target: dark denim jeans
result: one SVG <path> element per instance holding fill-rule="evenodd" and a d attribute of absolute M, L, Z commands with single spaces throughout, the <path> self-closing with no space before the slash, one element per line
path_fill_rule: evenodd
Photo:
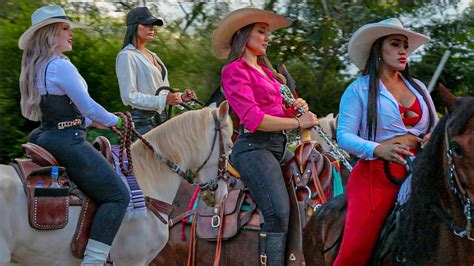
<path fill-rule="evenodd" d="M 132 109 L 131 113 L 134 124 L 135 125 L 135 129 L 142 135 L 148 132 L 152 129 L 160 124 L 160 121 L 158 121 L 160 114 L 154 111 L 143 110 L 137 109 Z"/>
<path fill-rule="evenodd" d="M 56 129 L 46 130 L 39 128 L 35 129 L 30 135 L 30 141 L 43 147 L 49 151 L 58 161 L 60 165 L 65 167 L 68 175 L 84 193 L 98 204 L 98 210 L 93 222 L 90 238 L 110 246 L 120 226 L 129 202 L 129 193 L 125 185 L 112 167 L 108 162 L 91 144 L 86 141 L 86 134 L 85 129 L 77 127 L 72 127 L 61 130 Z"/>
<path fill-rule="evenodd" d="M 290 208 L 288 195 L 280 165 L 280 163 L 287 161 L 291 155 L 286 149 L 286 136 L 282 133 L 258 132 L 254 133 L 243 133 L 233 147 L 231 158 L 234 165 L 241 175 L 242 179 L 248 188 L 259 209 L 261 210 L 264 217 L 264 224 L 261 231 L 268 232 L 274 232 L 287 233 L 288 228 Z"/>

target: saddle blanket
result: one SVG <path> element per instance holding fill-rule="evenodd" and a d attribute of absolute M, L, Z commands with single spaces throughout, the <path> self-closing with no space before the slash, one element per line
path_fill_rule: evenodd
<path fill-rule="evenodd" d="M 120 147 L 117 145 L 112 145 L 112 154 L 114 162 L 114 167 L 117 173 L 121 178 L 124 183 L 128 189 L 130 194 L 130 200 L 125 217 L 126 218 L 135 218 L 140 216 L 147 215 L 145 200 L 145 197 L 137 182 L 135 175 L 126 176 L 122 173 L 120 168 L 119 151 Z M 125 168 L 129 166 L 127 157 L 124 153 L 123 159 Z"/>

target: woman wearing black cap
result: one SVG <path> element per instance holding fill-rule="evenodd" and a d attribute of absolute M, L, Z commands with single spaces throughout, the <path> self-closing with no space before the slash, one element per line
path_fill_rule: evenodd
<path fill-rule="evenodd" d="M 174 105 L 180 104 L 197 98 L 194 92 L 187 88 L 184 93 L 170 93 L 164 90 L 159 95 L 155 95 L 156 91 L 161 87 L 169 87 L 168 75 L 167 70 L 163 62 L 157 55 L 146 48 L 145 44 L 153 39 L 155 35 L 154 26 L 163 26 L 163 20 L 152 15 L 147 7 L 138 7 L 133 9 L 128 13 L 126 21 L 127 28 L 122 49 L 119 53 L 116 60 L 116 71 L 118 79 L 122 101 L 125 105 L 129 105 L 133 108 L 132 115 L 137 130 L 142 134 L 146 133 L 158 124 L 155 118 L 157 113 L 161 113 L 167 104 Z"/>

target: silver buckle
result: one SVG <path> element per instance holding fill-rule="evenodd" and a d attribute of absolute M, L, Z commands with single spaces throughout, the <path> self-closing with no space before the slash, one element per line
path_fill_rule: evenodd
<path fill-rule="evenodd" d="M 211 226 L 214 228 L 216 228 L 220 226 L 221 222 L 220 216 L 218 215 L 214 215 L 212 218 L 211 222 Z"/>

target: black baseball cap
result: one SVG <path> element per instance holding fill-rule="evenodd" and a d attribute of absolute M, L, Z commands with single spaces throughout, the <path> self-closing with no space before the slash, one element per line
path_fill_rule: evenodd
<path fill-rule="evenodd" d="M 131 10 L 130 10 L 128 14 L 127 13 L 126 25 L 129 26 L 134 24 L 151 25 L 161 26 L 163 25 L 163 21 L 161 18 L 157 18 L 153 16 L 147 7 L 137 7 Z"/>

